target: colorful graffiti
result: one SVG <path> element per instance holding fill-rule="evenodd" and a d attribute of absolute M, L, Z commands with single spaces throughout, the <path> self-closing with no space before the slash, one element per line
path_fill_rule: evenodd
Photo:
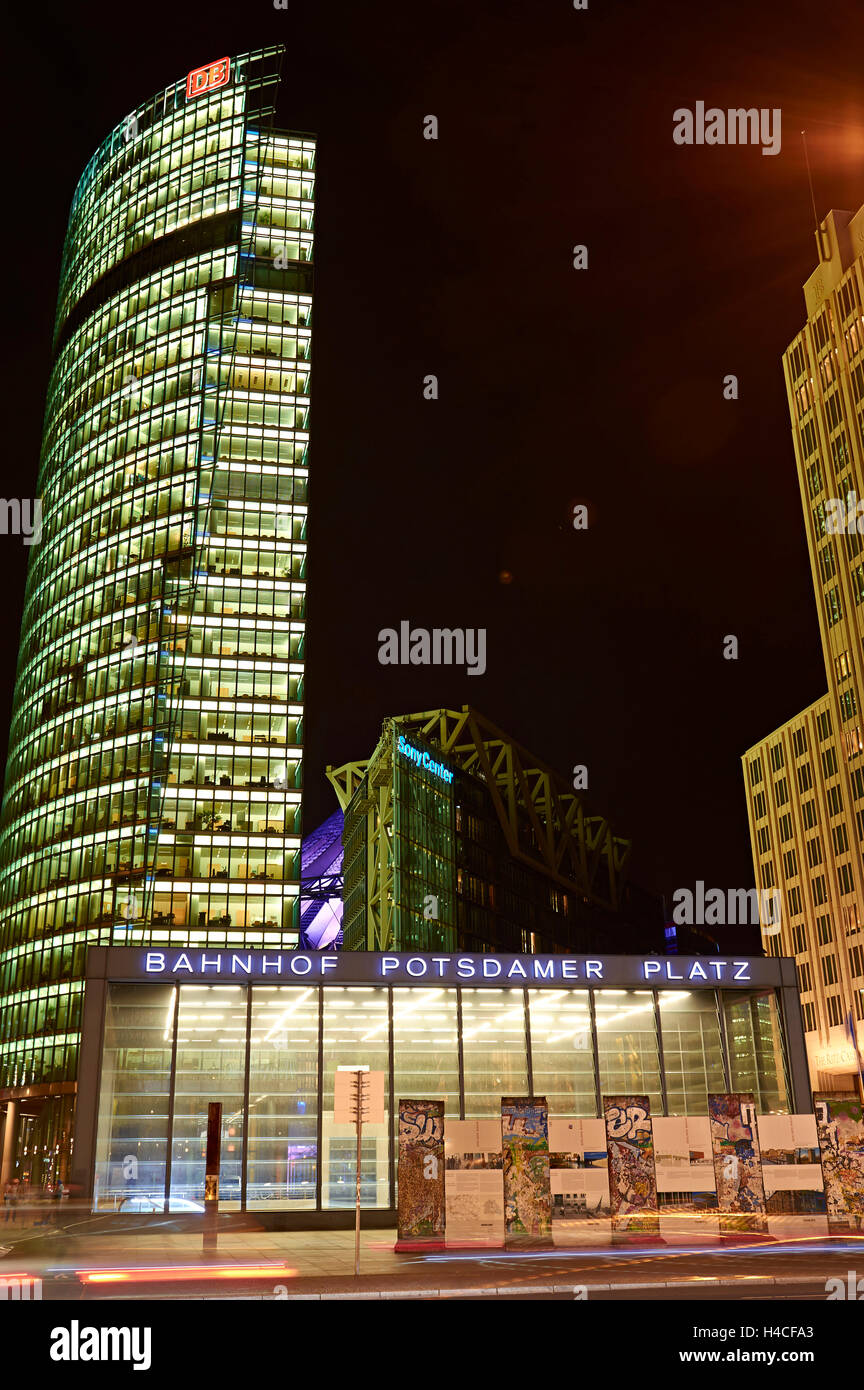
<path fill-rule="evenodd" d="M 444 1241 L 445 1222 L 444 1101 L 400 1100 L 398 1126 L 398 1242 L 419 1240 Z"/>
<path fill-rule="evenodd" d="M 548 1107 L 544 1097 L 519 1099 L 502 1098 L 502 1133 L 505 1233 L 508 1243 L 529 1237 L 547 1239 L 551 1237 L 551 1208 L 550 1165 L 548 1141 Z"/>
<path fill-rule="evenodd" d="M 709 1094 L 708 1100 L 715 1178 L 720 1219 L 720 1234 L 763 1233 L 767 1230 L 766 1207 L 754 1098 L 752 1093 Z"/>
<path fill-rule="evenodd" d="M 855 1094 L 835 1095 L 816 1093 L 814 1101 L 830 1234 L 862 1233 L 864 1229 L 864 1112 L 861 1101 Z"/>
<path fill-rule="evenodd" d="M 652 1126 L 649 1099 L 645 1096 L 603 1096 L 603 1103 L 609 1170 L 609 1190 L 613 1233 L 659 1233 L 659 1221 Z"/>

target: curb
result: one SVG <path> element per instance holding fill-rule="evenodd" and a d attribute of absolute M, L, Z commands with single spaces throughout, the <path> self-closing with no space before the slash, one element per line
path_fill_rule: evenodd
<path fill-rule="evenodd" d="M 666 1289 L 671 1290 L 693 1289 L 699 1287 L 740 1288 L 743 1282 L 754 1285 L 787 1287 L 792 1284 L 821 1284 L 825 1275 L 780 1277 L 755 1275 L 737 1279 L 695 1278 L 686 1280 L 616 1283 L 568 1284 L 511 1286 L 455 1287 L 415 1289 L 338 1291 L 317 1293 L 289 1293 L 279 1300 L 270 1295 L 216 1295 L 203 1301 L 334 1301 L 436 1299 L 472 1297 L 519 1297 L 554 1294 L 577 1295 L 584 1292 L 586 1298 L 593 1294 Z M 201 1296 L 193 1296 L 186 1301 L 202 1301 Z"/>

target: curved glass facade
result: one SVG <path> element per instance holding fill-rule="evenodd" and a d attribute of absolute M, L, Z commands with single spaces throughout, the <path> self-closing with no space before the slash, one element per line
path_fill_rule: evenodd
<path fill-rule="evenodd" d="M 86 948 L 92 944 L 158 942 L 289 947 L 297 942 L 305 609 L 305 548 L 315 139 L 272 128 L 282 49 L 272 48 L 224 60 L 167 88 L 121 122 L 93 157 L 74 194 L 65 246 L 38 487 L 42 502 L 42 538 L 31 549 L 0 833 L 0 1101 L 27 1096 L 29 1126 L 19 1125 L 15 1174 L 36 1184 L 66 1173 Z"/>

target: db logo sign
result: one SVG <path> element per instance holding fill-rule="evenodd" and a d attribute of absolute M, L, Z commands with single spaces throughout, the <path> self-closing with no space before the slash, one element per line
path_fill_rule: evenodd
<path fill-rule="evenodd" d="M 230 59 L 227 57 L 204 66 L 189 73 L 186 82 L 186 98 L 190 99 L 222 87 L 228 83 L 230 76 Z"/>

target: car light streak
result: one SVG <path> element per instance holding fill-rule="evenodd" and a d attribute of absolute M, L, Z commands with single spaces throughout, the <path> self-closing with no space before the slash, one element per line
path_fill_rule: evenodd
<path fill-rule="evenodd" d="M 177 1266 L 129 1268 L 106 1270 L 77 1270 L 76 1275 L 85 1283 L 134 1282 L 168 1282 L 180 1280 L 274 1278 L 296 1277 L 297 1271 L 284 1265 L 275 1264 L 264 1266 Z"/>

